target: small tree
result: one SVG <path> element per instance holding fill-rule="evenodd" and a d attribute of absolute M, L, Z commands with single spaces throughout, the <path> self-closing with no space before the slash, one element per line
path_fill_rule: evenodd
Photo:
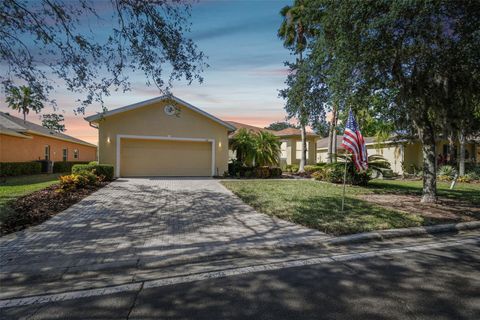
<path fill-rule="evenodd" d="M 264 166 L 269 166 L 278 165 L 280 160 L 280 142 L 276 136 L 269 132 L 262 131 L 254 135 L 254 144 L 255 148 L 254 157 L 254 161 L 255 165 Z"/>
<path fill-rule="evenodd" d="M 42 116 L 42 126 L 46 128 L 50 129 L 56 132 L 65 132 L 66 130 L 64 123 L 63 125 L 64 120 L 64 116 L 60 114 L 57 114 L 53 113 L 51 114 L 46 114 Z"/>
<path fill-rule="evenodd" d="M 44 107 L 41 97 L 33 91 L 30 87 L 24 86 L 17 87 L 15 86 L 9 86 L 6 90 L 6 102 L 8 107 L 19 112 L 23 113 L 23 118 L 26 122 L 26 116 L 31 110 L 39 113 Z"/>

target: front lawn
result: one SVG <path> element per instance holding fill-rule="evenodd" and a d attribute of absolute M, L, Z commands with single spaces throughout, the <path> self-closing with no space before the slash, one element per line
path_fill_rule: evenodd
<path fill-rule="evenodd" d="M 472 184 L 462 183 L 458 183 L 453 190 L 450 190 L 450 183 L 444 182 L 437 182 L 438 196 L 453 199 L 466 201 L 475 204 L 480 205 L 480 184 L 470 183 Z M 422 191 L 422 181 L 385 180 L 372 180 L 369 184 L 369 188 L 376 193 L 400 193 L 421 195 Z"/>
<path fill-rule="evenodd" d="M 7 203 L 19 197 L 47 187 L 58 182 L 58 179 L 61 174 L 40 174 L 36 175 L 25 176 L 15 177 L 7 177 L 5 181 L 0 181 L 0 223 L 7 210 Z"/>
<path fill-rule="evenodd" d="M 396 194 L 417 196 L 421 190 L 421 182 L 387 181 L 372 181 L 368 188 L 347 186 L 345 212 L 340 212 L 342 192 L 342 185 L 338 185 L 309 180 L 242 180 L 240 181 L 227 181 L 221 182 L 244 201 L 260 212 L 271 215 L 334 235 L 350 234 L 375 230 L 418 226 L 445 222 L 445 215 L 438 219 L 433 216 L 426 216 L 423 211 L 413 212 L 407 212 L 372 202 L 367 200 L 369 196 L 379 195 L 394 198 Z M 455 191 L 448 190 L 447 184 L 439 184 L 439 195 L 455 200 L 465 201 L 472 206 L 478 205 L 478 199 L 480 192 L 480 185 L 459 185 Z M 471 219 L 472 215 L 462 216 L 456 214 L 451 221 L 462 221 Z M 480 214 L 473 218 L 480 219 Z"/>

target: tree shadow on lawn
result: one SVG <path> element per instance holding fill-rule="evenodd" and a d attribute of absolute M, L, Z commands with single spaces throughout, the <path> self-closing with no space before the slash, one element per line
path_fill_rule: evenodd
<path fill-rule="evenodd" d="M 246 195 L 239 195 L 245 202 L 251 205 L 260 212 L 279 217 L 279 218 L 330 234 L 337 235 L 341 235 L 364 232 L 382 229 L 400 228 L 418 226 L 423 225 L 423 219 L 417 215 L 400 212 L 383 208 L 357 198 L 351 197 L 346 197 L 345 202 L 345 208 L 343 212 L 341 210 L 341 197 L 335 196 L 318 196 L 299 200 L 284 206 L 276 201 L 264 201 L 254 193 Z"/>
<path fill-rule="evenodd" d="M 384 193 L 398 194 L 415 195 L 422 195 L 422 186 L 421 181 L 419 182 L 391 183 L 379 181 L 373 181 L 365 188 L 375 193 L 381 194 Z M 480 206 L 480 188 L 473 184 L 461 187 L 457 186 L 457 189 L 449 190 L 449 184 L 439 183 L 437 186 L 437 192 L 438 196 L 453 199 L 468 201 L 477 206 Z M 416 183 L 419 185 L 412 185 Z"/>

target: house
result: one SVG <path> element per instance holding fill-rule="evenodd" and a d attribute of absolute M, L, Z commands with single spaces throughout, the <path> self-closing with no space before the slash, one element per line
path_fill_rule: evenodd
<path fill-rule="evenodd" d="M 373 137 L 364 137 L 369 155 L 377 154 L 381 155 L 390 162 L 392 171 L 398 174 L 402 174 L 405 172 L 411 173 L 414 171 L 421 170 L 423 162 L 422 143 L 417 140 L 409 140 L 405 139 L 397 140 L 392 139 L 379 142 Z M 466 145 L 466 163 L 480 163 L 480 151 L 479 142 L 474 140 L 469 140 Z M 317 162 L 326 162 L 328 150 L 328 137 L 317 141 Z M 447 140 L 438 139 L 436 143 L 436 151 L 438 160 L 447 158 L 449 148 L 449 144 Z M 337 148 L 337 153 L 343 153 L 344 149 L 341 146 L 343 136 L 339 135 L 336 142 Z M 458 153 L 459 147 L 457 143 L 455 148 L 458 159 Z"/>
<path fill-rule="evenodd" d="M 48 160 L 56 162 L 65 161 L 92 161 L 96 160 L 96 153 L 97 147 L 94 145 L 68 135 L 62 133 L 54 132 L 47 128 L 11 115 L 8 113 L 0 112 L 0 162 L 27 162 L 39 160 Z"/>
<path fill-rule="evenodd" d="M 228 170 L 228 135 L 236 129 L 234 126 L 172 95 L 166 95 L 84 118 L 93 126 L 99 129 L 99 162 L 105 164 L 113 164 L 115 168 L 115 176 L 120 177 L 159 176 L 210 176 L 221 175 Z"/>
<path fill-rule="evenodd" d="M 278 137 L 281 143 L 280 165 L 283 169 L 287 165 L 298 164 L 300 163 L 302 146 L 301 143 L 301 130 L 294 128 L 288 128 L 278 131 L 271 130 L 257 127 L 237 122 L 229 121 L 229 123 L 238 129 L 230 134 L 229 139 L 233 138 L 239 129 L 244 128 L 253 132 L 267 131 Z M 307 132 L 307 164 L 316 164 L 316 142 L 319 136 L 311 132 Z M 231 150 L 229 156 L 231 160 L 235 158 L 235 153 Z"/>

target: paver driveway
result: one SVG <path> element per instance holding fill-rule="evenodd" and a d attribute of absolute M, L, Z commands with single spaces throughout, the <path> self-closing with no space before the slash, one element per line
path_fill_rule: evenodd
<path fill-rule="evenodd" d="M 165 259 L 175 257 L 187 257 L 222 249 L 234 250 L 241 247 L 270 246 L 308 240 L 320 240 L 326 238 L 325 234 L 258 213 L 242 202 L 216 180 L 203 178 L 140 178 L 136 179 L 119 179 L 44 223 L 16 234 L 0 238 L 1 273 L 5 275 L 9 273 L 64 268 L 79 268 L 83 266 L 115 264 L 120 262 L 135 262 L 151 259 Z"/>

